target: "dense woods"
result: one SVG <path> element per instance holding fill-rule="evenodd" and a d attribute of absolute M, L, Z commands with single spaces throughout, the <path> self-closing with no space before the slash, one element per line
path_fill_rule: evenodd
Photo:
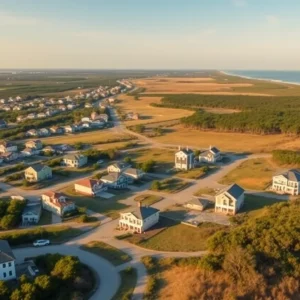
<path fill-rule="evenodd" d="M 166 96 L 162 99 L 161 104 L 152 104 L 156 106 L 191 109 L 196 110 L 194 114 L 188 117 L 183 118 L 182 122 L 185 126 L 205 130 L 216 130 L 232 132 L 236 132 L 262 134 L 274 134 L 279 133 L 299 135 L 300 131 L 300 120 L 299 116 L 300 110 L 300 97 L 265 97 L 261 96 L 225 95 L 194 95 L 186 94 L 184 95 L 170 95 Z M 206 108 L 204 107 L 236 109 L 241 111 L 229 114 L 217 114 L 206 112 L 200 108 Z"/>
<path fill-rule="evenodd" d="M 280 164 L 285 164 L 300 165 L 300 153 L 299 151 L 285 150 L 274 150 L 272 153 L 272 157 L 274 161 Z"/>

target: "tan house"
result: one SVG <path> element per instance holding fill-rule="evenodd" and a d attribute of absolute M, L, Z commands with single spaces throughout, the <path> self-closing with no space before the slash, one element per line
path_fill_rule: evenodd
<path fill-rule="evenodd" d="M 216 195 L 215 200 L 215 212 L 219 212 L 227 214 L 234 215 L 238 212 L 243 205 L 244 203 L 244 194 L 245 192 L 243 188 L 236 184 L 234 184 L 221 191 Z"/>
<path fill-rule="evenodd" d="M 179 150 L 175 153 L 175 169 L 184 170 L 188 170 L 194 168 L 194 154 L 192 150 L 188 148 L 184 149 L 181 149 L 179 146 Z"/>
<path fill-rule="evenodd" d="M 108 166 L 107 168 L 107 172 L 110 173 L 121 173 L 125 171 L 126 169 L 130 168 L 130 165 L 127 163 L 123 162 L 119 162 Z"/>
<path fill-rule="evenodd" d="M 64 165 L 68 166 L 69 167 L 74 167 L 79 168 L 87 164 L 88 159 L 87 156 L 85 156 L 81 154 L 69 154 L 64 157 L 63 160 Z"/>
<path fill-rule="evenodd" d="M 25 143 L 26 148 L 31 148 L 37 150 L 41 150 L 43 147 L 43 145 L 41 141 L 39 140 L 31 140 Z"/>
<path fill-rule="evenodd" d="M 272 185 L 272 190 L 276 192 L 276 193 L 285 194 L 295 195 L 299 195 L 300 191 L 300 172 L 297 170 L 290 170 L 286 173 L 273 176 Z"/>
<path fill-rule="evenodd" d="M 0 142 L 0 151 L 1 153 L 12 152 L 16 152 L 18 150 L 17 146 L 13 144 L 9 141 L 8 141 L 5 140 Z"/>
<path fill-rule="evenodd" d="M 67 212 L 74 210 L 76 208 L 75 203 L 67 198 L 63 193 L 59 193 L 51 191 L 48 191 L 41 195 L 42 200 L 42 204 L 43 208 L 60 216 L 62 216 Z"/>
<path fill-rule="evenodd" d="M 199 162 L 214 163 L 221 160 L 222 159 L 220 150 L 218 148 L 210 146 L 208 150 L 204 152 L 202 152 L 199 156 Z"/>
<path fill-rule="evenodd" d="M 120 214 L 119 224 L 119 228 L 122 229 L 128 230 L 133 232 L 142 233 L 159 222 L 159 210 L 155 208 L 151 207 L 149 207 L 141 206 L 140 201 L 138 207 L 135 211 L 129 212 L 125 212 Z"/>
<path fill-rule="evenodd" d="M 52 178 L 52 169 L 49 167 L 45 165 L 39 164 L 37 164 L 30 167 L 25 170 L 25 179 L 30 182 L 38 182 L 43 180 Z"/>
<path fill-rule="evenodd" d="M 199 198 L 198 197 L 194 197 L 189 201 L 184 204 L 185 207 L 192 210 L 196 210 L 203 211 L 208 206 L 210 202 L 208 200 Z"/>
<path fill-rule="evenodd" d="M 107 190 L 107 186 L 100 180 L 92 179 L 82 179 L 74 184 L 74 187 L 76 192 L 84 195 L 95 196 L 101 192 Z"/>

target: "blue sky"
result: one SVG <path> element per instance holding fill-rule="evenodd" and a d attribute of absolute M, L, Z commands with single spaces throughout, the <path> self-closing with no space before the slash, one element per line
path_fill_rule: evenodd
<path fill-rule="evenodd" d="M 144 0 L 80 0 L 53 0 L 49 1 L 31 0 L 0 0 L 0 68 L 117 68 L 181 69 L 185 68 L 194 69 L 300 69 L 300 18 L 300 1 L 296 0 Z"/>

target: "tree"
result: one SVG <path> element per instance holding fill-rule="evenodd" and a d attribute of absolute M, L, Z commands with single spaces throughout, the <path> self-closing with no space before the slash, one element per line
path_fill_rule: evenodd
<path fill-rule="evenodd" d="M 20 289 L 15 289 L 12 293 L 10 297 L 10 300 L 24 300 L 23 294 L 22 293 Z"/>
<path fill-rule="evenodd" d="M 51 275 L 55 276 L 63 280 L 69 280 L 74 279 L 78 270 L 79 266 L 79 261 L 77 257 L 67 256 L 66 256 L 62 258 L 55 264 L 53 271 L 52 270 Z"/>
<path fill-rule="evenodd" d="M 16 216 L 11 214 L 8 214 L 4 216 L 1 220 L 1 226 L 2 228 L 8 230 L 6 229 L 10 229 L 12 228 L 16 225 L 17 221 L 17 220 Z"/>
<path fill-rule="evenodd" d="M 139 133 L 143 133 L 145 130 L 145 126 L 141 124 L 139 124 L 134 127 L 136 132 Z"/>
<path fill-rule="evenodd" d="M 127 164 L 132 164 L 132 159 L 131 158 L 127 156 L 127 157 L 124 158 L 124 162 L 129 163 Z"/>
<path fill-rule="evenodd" d="M 0 281 L 0 300 L 4 300 L 8 299 L 9 295 L 9 289 L 6 282 L 4 281 Z"/>
<path fill-rule="evenodd" d="M 151 185 L 151 189 L 154 190 L 160 190 L 161 188 L 161 184 L 158 180 L 154 180 Z"/>
<path fill-rule="evenodd" d="M 149 160 L 145 162 L 140 165 L 140 168 L 145 172 L 149 172 L 153 171 L 155 165 L 155 161 L 151 160 Z"/>

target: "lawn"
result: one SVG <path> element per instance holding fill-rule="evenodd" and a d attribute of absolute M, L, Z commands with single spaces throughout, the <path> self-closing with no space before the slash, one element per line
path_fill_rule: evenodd
<path fill-rule="evenodd" d="M 192 169 L 185 171 L 186 170 L 179 171 L 174 175 L 177 177 L 189 179 L 198 179 L 204 176 L 213 171 L 217 170 L 218 167 L 214 166 L 205 166 L 207 165 L 200 167 Z"/>
<path fill-rule="evenodd" d="M 143 194 L 138 196 L 133 200 L 141 202 L 144 206 L 150 206 L 155 203 L 160 201 L 164 198 L 163 197 L 156 195 L 147 194 Z"/>
<path fill-rule="evenodd" d="M 231 171 L 221 179 L 219 183 L 224 184 L 229 184 L 236 183 L 246 189 L 260 190 L 264 190 L 271 183 L 272 177 L 279 170 L 275 163 L 272 162 L 271 159 L 261 158 L 251 159 L 243 162 L 235 169 Z"/>
<path fill-rule="evenodd" d="M 180 145 L 187 145 L 191 147 L 206 149 L 211 145 L 215 145 L 222 151 L 235 152 L 239 153 L 244 152 L 250 153 L 270 152 L 275 149 L 293 149 L 298 150 L 300 146 L 300 140 L 293 137 L 279 134 L 273 135 L 258 135 L 242 133 L 230 133 L 211 131 L 203 131 L 196 129 L 186 128 L 181 125 L 177 125 L 170 128 L 161 136 L 153 137 L 154 140 L 161 143 Z"/>
<path fill-rule="evenodd" d="M 81 249 L 95 254 L 107 260 L 115 266 L 117 266 L 127 262 L 131 260 L 131 257 L 122 251 L 118 249 L 103 242 L 97 241 L 92 241 L 87 244 L 81 246 Z"/>
<path fill-rule="evenodd" d="M 70 186 L 60 191 L 66 194 L 69 198 L 73 200 L 77 206 L 81 207 L 85 207 L 91 210 L 107 216 L 111 218 L 115 219 L 119 217 L 119 212 L 124 209 L 129 206 L 124 204 L 118 201 L 127 197 L 127 192 L 123 192 L 121 196 L 113 197 L 109 199 L 105 199 L 101 197 L 94 197 L 84 196 L 76 193 L 73 186 Z"/>
<path fill-rule="evenodd" d="M 152 103 L 160 103 L 161 97 L 144 97 L 140 96 L 139 100 L 135 100 L 135 97 L 122 94 L 117 97 L 121 101 L 115 105 L 121 110 L 122 114 L 125 114 L 130 112 L 134 112 L 139 114 L 140 118 L 139 120 L 133 120 L 125 121 L 125 124 L 129 126 L 139 124 L 145 124 L 151 122 L 159 122 L 169 120 L 178 119 L 190 115 L 194 112 L 187 110 L 182 109 L 164 108 L 151 106 Z"/>
<path fill-rule="evenodd" d="M 124 270 L 119 273 L 121 278 L 121 284 L 116 294 L 112 299 L 113 300 L 122 300 L 131 299 L 131 297 L 137 282 L 137 273 L 136 269 L 129 267 L 128 269 Z"/>
<path fill-rule="evenodd" d="M 143 235 L 135 235 L 127 238 L 127 240 L 140 246 L 146 248 L 159 251 L 171 251 L 177 252 L 181 251 L 188 252 L 206 250 L 207 246 L 206 243 L 209 237 L 213 235 L 216 232 L 222 229 L 224 229 L 227 227 L 221 225 L 209 223 L 203 223 L 198 227 L 194 227 L 182 224 L 176 221 L 171 220 L 161 217 L 160 221 L 158 226 L 165 228 L 154 235 L 151 234 L 151 229 Z M 158 229 L 154 227 L 152 230 L 156 231 Z"/>
<path fill-rule="evenodd" d="M 186 188 L 191 184 L 181 179 L 175 178 L 169 178 L 161 181 L 159 181 L 160 187 L 159 189 L 154 189 L 153 187 L 149 188 L 156 191 L 159 191 L 169 193 L 176 193 Z"/>
<path fill-rule="evenodd" d="M 216 193 L 215 189 L 208 187 L 202 187 L 204 188 L 200 188 L 197 192 L 194 193 L 195 196 L 208 195 L 214 196 Z"/>
<path fill-rule="evenodd" d="M 264 213 L 264 209 L 265 207 L 270 206 L 274 204 L 283 201 L 287 201 L 285 200 L 281 200 L 259 196 L 254 195 L 250 194 L 245 194 L 244 204 L 242 208 L 239 212 L 241 213 L 245 212 L 249 213 L 250 216 L 255 216 L 257 217 Z"/>
<path fill-rule="evenodd" d="M 136 163 L 142 163 L 151 160 L 155 161 L 156 164 L 154 168 L 154 171 L 158 173 L 165 173 L 172 168 L 173 168 L 174 164 L 174 159 L 175 151 L 164 149 L 159 149 L 152 148 L 148 149 L 138 149 L 135 151 L 131 151 L 129 154 L 130 158 Z"/>
<path fill-rule="evenodd" d="M 52 224 L 52 213 L 48 211 L 43 209 L 42 212 L 40 219 L 38 223 L 38 225 L 45 225 Z"/>

